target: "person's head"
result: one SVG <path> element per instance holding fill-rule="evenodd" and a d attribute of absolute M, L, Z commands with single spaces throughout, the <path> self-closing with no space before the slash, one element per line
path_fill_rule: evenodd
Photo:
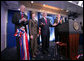
<path fill-rule="evenodd" d="M 20 11 L 23 12 L 25 11 L 26 7 L 23 5 L 20 6 Z"/>
<path fill-rule="evenodd" d="M 35 19 L 36 14 L 34 13 L 36 12 L 32 12 L 32 19 Z"/>
<path fill-rule="evenodd" d="M 58 22 L 58 18 L 57 16 L 55 20 L 56 22 L 57 24 Z"/>
<path fill-rule="evenodd" d="M 58 19 L 58 17 L 55 18 Z"/>
<path fill-rule="evenodd" d="M 43 17 L 47 17 L 47 13 L 45 12 L 43 12 L 42 15 Z"/>

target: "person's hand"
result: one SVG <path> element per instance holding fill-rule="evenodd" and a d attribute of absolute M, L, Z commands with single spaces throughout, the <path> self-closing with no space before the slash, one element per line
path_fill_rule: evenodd
<path fill-rule="evenodd" d="M 23 18 L 22 17 L 21 22 L 25 20 L 25 18 Z"/>
<path fill-rule="evenodd" d="M 39 37 L 39 34 L 37 34 L 37 37 Z"/>
<path fill-rule="evenodd" d="M 39 36 L 41 33 L 41 28 L 39 26 Z"/>
<path fill-rule="evenodd" d="M 57 24 L 58 23 L 54 23 L 53 26 L 56 26 Z"/>
<path fill-rule="evenodd" d="M 61 25 L 62 24 L 62 20 L 60 20 Z"/>
<path fill-rule="evenodd" d="M 42 24 L 44 27 L 45 24 L 41 22 L 41 26 Z"/>
<path fill-rule="evenodd" d="M 24 18 L 25 22 L 27 21 L 26 17 L 25 20 Z"/>
<path fill-rule="evenodd" d="M 30 36 L 31 40 L 33 40 L 33 35 Z"/>
<path fill-rule="evenodd" d="M 41 27 L 39 27 L 39 30 L 41 30 Z"/>
<path fill-rule="evenodd" d="M 27 19 L 23 17 L 21 20 L 22 21 L 27 21 Z"/>

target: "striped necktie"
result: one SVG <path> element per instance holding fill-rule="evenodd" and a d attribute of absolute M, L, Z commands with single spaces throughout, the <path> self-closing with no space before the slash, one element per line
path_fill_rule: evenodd
<path fill-rule="evenodd" d="M 46 25 L 47 23 L 47 19 L 45 19 Z"/>

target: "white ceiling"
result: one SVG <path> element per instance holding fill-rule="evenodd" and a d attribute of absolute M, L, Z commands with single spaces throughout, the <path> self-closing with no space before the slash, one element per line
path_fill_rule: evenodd
<path fill-rule="evenodd" d="M 9 9 L 16 10 L 19 8 L 19 2 L 17 1 L 2 1 L 1 4 L 2 2 L 5 6 L 6 7 Z"/>
<path fill-rule="evenodd" d="M 68 1 L 68 2 L 72 3 L 81 7 L 83 7 L 83 1 Z"/>

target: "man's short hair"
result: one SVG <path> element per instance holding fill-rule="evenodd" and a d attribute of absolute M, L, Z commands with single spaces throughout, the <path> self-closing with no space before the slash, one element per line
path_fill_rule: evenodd
<path fill-rule="evenodd" d="M 35 12 L 33 10 L 31 14 L 35 14 Z"/>
<path fill-rule="evenodd" d="M 20 5 L 20 9 L 22 6 L 27 7 L 25 5 Z"/>

